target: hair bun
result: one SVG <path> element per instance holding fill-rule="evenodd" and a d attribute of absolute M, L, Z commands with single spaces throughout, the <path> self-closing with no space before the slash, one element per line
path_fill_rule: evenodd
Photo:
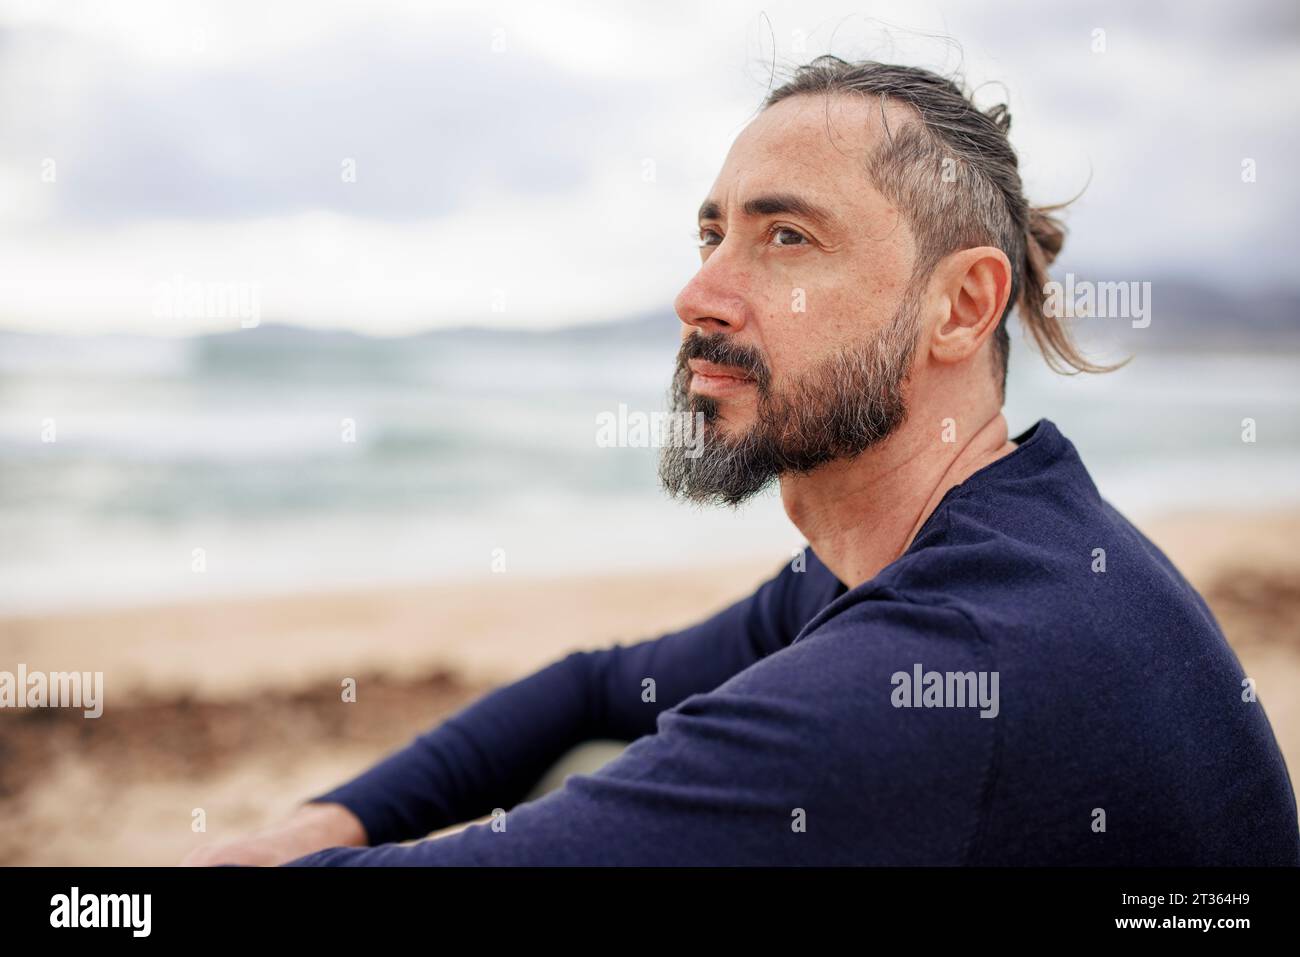
<path fill-rule="evenodd" d="M 1011 124 L 1011 115 L 1006 104 L 998 104 L 985 111 L 985 115 L 1005 134 L 1009 131 Z"/>
<path fill-rule="evenodd" d="M 1045 265 L 1052 264 L 1063 247 L 1066 232 L 1063 223 L 1042 208 L 1031 207 L 1029 211 L 1028 226 L 1029 235 L 1041 252 Z"/>

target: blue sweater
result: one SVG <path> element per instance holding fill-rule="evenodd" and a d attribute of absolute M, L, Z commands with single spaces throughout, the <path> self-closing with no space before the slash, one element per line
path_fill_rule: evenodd
<path fill-rule="evenodd" d="M 1269 865 L 1300 863 L 1300 839 L 1293 788 L 1268 720 L 1205 602 L 1161 552 L 1101 497 L 1071 442 L 1046 418 L 1016 438 L 1018 448 L 948 491 L 905 553 L 868 582 L 847 590 L 810 551 L 744 599 L 694 627 L 637 644 L 574 654 L 485 696 L 353 780 L 312 800 L 342 803 L 360 818 L 374 847 L 321 850 L 288 865 Z M 633 742 L 598 773 L 574 775 L 557 791 L 520 804 L 545 769 L 569 748 L 593 737 Z M 398 844 L 496 810 L 506 814 L 435 840 Z"/>

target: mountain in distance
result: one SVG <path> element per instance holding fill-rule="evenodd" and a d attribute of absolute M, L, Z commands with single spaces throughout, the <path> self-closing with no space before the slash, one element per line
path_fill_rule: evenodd
<path fill-rule="evenodd" d="M 1130 349 L 1156 346 L 1170 351 L 1300 349 L 1300 289 L 1281 286 L 1257 289 L 1233 289 L 1183 277 L 1154 278 L 1142 293 L 1144 303 L 1149 289 L 1149 324 L 1136 329 L 1132 317 L 1080 316 L 1067 323 L 1081 343 Z M 401 337 L 379 337 L 352 330 L 319 329 L 288 322 L 264 322 L 255 328 L 206 333 L 195 337 L 205 350 L 232 357 L 243 354 L 309 351 L 314 354 L 368 353 L 383 354 L 413 346 L 535 344 L 561 347 L 565 344 L 664 348 L 673 346 L 680 335 L 680 322 L 670 307 L 609 321 L 548 328 L 502 327 L 476 325 L 444 326 Z M 96 341 L 127 349 L 129 341 L 156 342 L 158 337 L 130 334 L 68 337 L 0 330 L 0 351 L 18 353 L 42 352 L 41 340 L 77 339 L 83 349 Z M 1101 280 L 1076 272 L 1073 285 L 1077 293 L 1081 283 Z M 1064 283 L 1063 274 L 1053 278 Z"/>

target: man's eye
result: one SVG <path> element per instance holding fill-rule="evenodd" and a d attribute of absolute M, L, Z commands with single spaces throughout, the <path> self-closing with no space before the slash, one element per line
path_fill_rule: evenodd
<path fill-rule="evenodd" d="M 715 230 L 706 227 L 700 229 L 698 235 L 698 242 L 701 247 L 718 245 L 721 241 L 722 237 Z"/>
<path fill-rule="evenodd" d="M 800 232 L 788 227 L 778 227 L 773 230 L 772 236 L 777 245 L 786 246 L 807 244 L 807 239 Z M 781 237 L 794 237 L 793 241 L 781 241 Z"/>

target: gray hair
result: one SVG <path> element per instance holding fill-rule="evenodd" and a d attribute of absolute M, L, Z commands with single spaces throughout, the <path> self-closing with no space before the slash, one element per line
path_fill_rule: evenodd
<path fill-rule="evenodd" d="M 1021 323 L 1030 331 L 1049 366 L 1057 372 L 1105 372 L 1120 367 L 1096 365 L 1082 355 L 1060 318 L 1044 311 L 1048 267 L 1063 247 L 1065 229 L 1051 214 L 1064 206 L 1031 207 L 1023 195 L 1017 156 L 1008 139 L 1011 117 L 1005 104 L 981 112 L 957 83 L 924 69 L 872 61 L 850 62 L 826 54 L 797 69 L 790 80 L 770 93 L 763 104 L 764 109 L 793 96 L 842 94 L 880 97 L 882 121 L 890 98 L 908 106 L 919 122 L 907 122 L 893 132 L 885 121 L 886 140 L 869 157 L 866 170 L 874 186 L 901 210 L 908 221 L 919 247 L 912 282 L 928 276 L 943 257 L 961 249 L 984 245 L 997 246 L 1007 255 L 1012 267 L 1012 291 L 993 338 L 994 375 L 1004 396 L 1010 344 L 1006 318 L 1017 305 Z"/>

